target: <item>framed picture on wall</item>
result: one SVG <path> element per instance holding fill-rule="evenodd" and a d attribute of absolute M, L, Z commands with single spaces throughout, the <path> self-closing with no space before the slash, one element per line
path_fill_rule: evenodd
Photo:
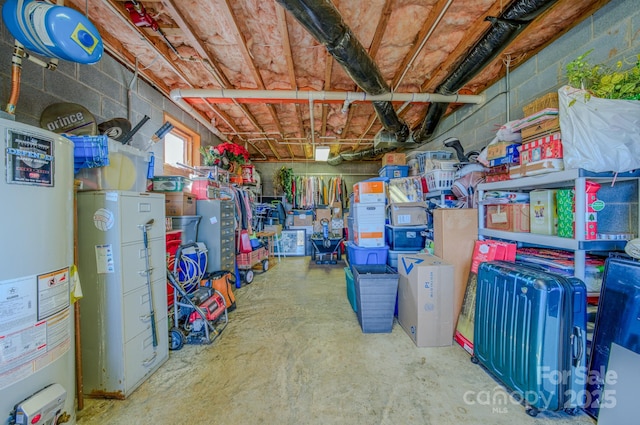
<path fill-rule="evenodd" d="M 289 230 L 282 230 L 281 235 L 281 241 L 274 246 L 277 253 L 281 247 L 281 254 L 288 256 L 306 256 L 306 229 L 291 229 Z"/>

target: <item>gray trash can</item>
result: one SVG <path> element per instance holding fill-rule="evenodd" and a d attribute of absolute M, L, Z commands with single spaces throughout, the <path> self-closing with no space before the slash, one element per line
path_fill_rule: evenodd
<path fill-rule="evenodd" d="M 193 243 L 197 241 L 198 226 L 201 216 L 172 216 L 172 226 L 174 230 L 182 230 L 181 239 L 183 245 L 189 243 Z"/>

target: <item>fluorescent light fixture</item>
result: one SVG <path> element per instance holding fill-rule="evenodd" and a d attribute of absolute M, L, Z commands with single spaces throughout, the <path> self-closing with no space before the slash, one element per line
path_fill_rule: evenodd
<path fill-rule="evenodd" d="M 316 146 L 315 149 L 315 153 L 314 155 L 315 161 L 327 161 L 329 157 L 330 151 L 330 147 L 328 146 Z"/>

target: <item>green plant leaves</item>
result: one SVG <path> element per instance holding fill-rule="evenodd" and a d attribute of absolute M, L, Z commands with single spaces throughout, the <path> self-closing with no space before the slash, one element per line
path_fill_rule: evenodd
<path fill-rule="evenodd" d="M 593 50 L 589 50 L 572 61 L 568 63 L 566 67 L 568 82 L 572 87 L 587 90 L 589 94 L 600 98 L 617 99 L 636 99 L 640 98 L 640 53 L 636 57 L 636 62 L 634 66 L 626 70 L 622 70 L 624 63 L 629 61 L 617 61 L 613 70 L 602 64 L 590 65 L 586 58 Z M 586 95 L 585 100 L 590 99 Z"/>

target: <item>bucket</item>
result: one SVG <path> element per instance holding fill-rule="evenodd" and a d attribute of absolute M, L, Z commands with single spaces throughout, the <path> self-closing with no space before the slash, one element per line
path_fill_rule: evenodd
<path fill-rule="evenodd" d="M 183 245 L 186 244 L 196 242 L 197 240 L 198 225 L 201 218 L 201 216 L 171 216 L 172 222 L 172 228 L 175 230 L 182 230 L 181 239 Z"/>

